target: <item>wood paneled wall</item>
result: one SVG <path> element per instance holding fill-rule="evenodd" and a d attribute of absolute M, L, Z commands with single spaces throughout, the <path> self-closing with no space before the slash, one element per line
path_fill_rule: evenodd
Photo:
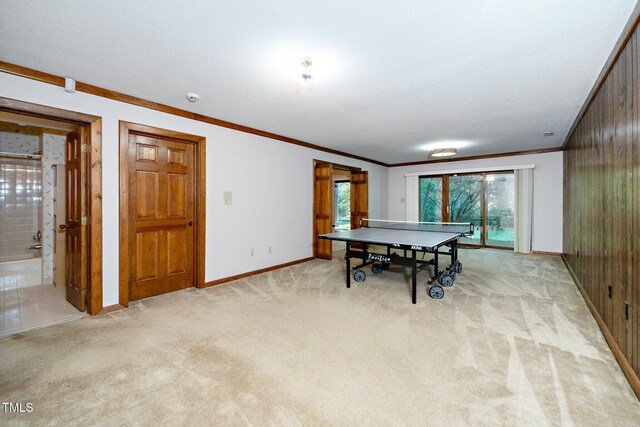
<path fill-rule="evenodd" d="M 567 144 L 564 159 L 564 258 L 622 368 L 636 393 L 640 397 L 639 311 L 640 305 L 639 283 L 640 279 L 640 225 L 638 213 L 640 209 L 640 186 L 639 143 L 640 121 L 638 107 L 640 103 L 639 83 L 640 75 L 640 40 L 636 26 Z"/>

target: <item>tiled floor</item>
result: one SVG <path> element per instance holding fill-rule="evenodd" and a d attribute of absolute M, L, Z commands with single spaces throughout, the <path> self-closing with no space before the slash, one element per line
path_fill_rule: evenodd
<path fill-rule="evenodd" d="M 26 287 L 19 287 L 12 283 L 0 283 L 0 305 L 1 321 L 0 337 L 4 337 L 29 330 L 82 318 L 86 316 L 86 312 L 81 312 L 66 301 L 64 288 L 57 288 L 52 285 L 41 285 Z"/>

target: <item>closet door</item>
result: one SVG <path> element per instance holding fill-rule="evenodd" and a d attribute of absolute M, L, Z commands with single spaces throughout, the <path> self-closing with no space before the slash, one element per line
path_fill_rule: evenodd
<path fill-rule="evenodd" d="M 368 171 L 363 171 L 361 172 L 352 172 L 351 177 L 351 229 L 355 229 L 360 228 L 360 220 L 364 218 L 368 218 Z"/>
<path fill-rule="evenodd" d="M 332 180 L 333 171 L 332 165 L 326 164 L 319 164 L 315 166 L 314 217 L 314 237 L 315 257 L 330 260 L 332 256 L 332 243 L 330 240 L 318 239 L 318 235 L 332 233 L 333 204 L 334 196 L 333 192 L 334 188 Z"/>

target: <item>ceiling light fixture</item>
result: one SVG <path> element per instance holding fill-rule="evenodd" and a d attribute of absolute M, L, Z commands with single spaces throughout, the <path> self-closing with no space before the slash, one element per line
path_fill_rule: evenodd
<path fill-rule="evenodd" d="M 457 154 L 457 149 L 455 148 L 440 148 L 442 149 L 437 149 L 433 150 L 429 153 L 429 157 L 442 157 L 453 156 Z"/>
<path fill-rule="evenodd" d="M 305 57 L 301 59 L 301 64 L 303 68 L 303 72 L 302 72 L 301 76 L 304 82 L 307 82 L 312 79 L 312 69 L 313 62 L 311 58 L 309 57 Z"/>

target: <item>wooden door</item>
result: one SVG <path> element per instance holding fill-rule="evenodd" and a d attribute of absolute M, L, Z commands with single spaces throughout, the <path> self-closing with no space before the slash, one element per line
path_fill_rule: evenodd
<path fill-rule="evenodd" d="M 315 222 L 314 226 L 315 230 L 314 236 L 315 254 L 317 258 L 330 260 L 332 256 L 332 242 L 329 240 L 318 239 L 317 236 L 321 234 L 331 233 L 333 229 L 332 227 L 334 191 L 332 165 L 326 164 L 318 164 L 315 168 L 314 208 Z"/>
<path fill-rule="evenodd" d="M 66 223 L 59 228 L 65 231 L 65 263 L 66 299 L 80 311 L 84 311 L 86 306 L 86 289 L 87 285 L 86 256 L 87 231 L 86 220 L 86 178 L 83 148 L 84 138 L 84 129 L 80 128 L 67 134 L 66 139 L 65 193 L 66 203 Z"/>
<path fill-rule="evenodd" d="M 129 300 L 135 300 L 194 286 L 194 231 L 196 186 L 195 181 L 195 148 L 194 144 L 158 138 L 129 134 L 128 152 L 129 172 L 129 244 L 128 259 L 120 261 L 129 262 Z"/>
<path fill-rule="evenodd" d="M 351 229 L 355 229 L 360 228 L 360 220 L 364 218 L 368 218 L 368 171 L 351 172 Z"/>

